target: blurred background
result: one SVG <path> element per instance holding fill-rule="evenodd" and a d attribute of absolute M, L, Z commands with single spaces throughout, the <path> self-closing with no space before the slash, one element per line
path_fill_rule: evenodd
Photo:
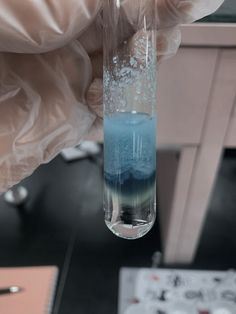
<path fill-rule="evenodd" d="M 143 238 L 135 241 L 127 241 L 116 237 L 105 227 L 102 207 L 103 171 L 103 143 L 99 143 L 95 150 L 82 157 L 78 148 L 60 155 L 48 164 L 41 166 L 28 178 L 19 184 L 28 190 L 27 198 L 14 202 L 14 195 L 1 195 L 0 200 L 0 266 L 58 265 L 60 271 L 53 310 L 57 314 L 84 314 L 101 313 L 117 314 L 118 304 L 119 270 L 123 267 L 152 267 L 154 252 L 162 252 L 161 267 L 192 269 L 225 270 L 236 267 L 236 112 L 236 0 L 226 0 L 223 6 L 214 14 L 192 25 L 182 26 L 182 45 L 177 55 L 159 67 L 158 130 L 158 173 L 157 177 L 158 215 L 154 228 Z M 19 197 L 17 190 L 15 188 L 15 197 Z"/>

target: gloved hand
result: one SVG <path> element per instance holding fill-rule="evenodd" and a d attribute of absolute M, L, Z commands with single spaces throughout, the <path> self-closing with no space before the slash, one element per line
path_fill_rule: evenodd
<path fill-rule="evenodd" d="M 0 192 L 5 190 L 30 174 L 41 164 L 49 161 L 64 148 L 77 145 L 93 126 L 98 127 L 102 114 L 102 21 L 101 16 L 102 0 L 40 0 L 34 1 L 0 0 L 0 153 Z M 153 9 L 154 1 L 157 7 L 158 17 L 157 48 L 159 60 L 172 55 L 177 51 L 180 43 L 180 34 L 177 26 L 181 23 L 188 23 L 207 15 L 215 10 L 222 4 L 223 0 L 123 0 L 124 23 L 127 23 L 127 35 L 132 36 L 136 30 L 138 15 Z"/>

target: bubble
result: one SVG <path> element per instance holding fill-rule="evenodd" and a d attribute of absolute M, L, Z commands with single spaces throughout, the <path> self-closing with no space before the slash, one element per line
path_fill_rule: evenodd
<path fill-rule="evenodd" d="M 114 57 L 113 58 L 113 63 L 115 63 L 115 65 L 118 61 L 118 57 L 116 56 Z"/>

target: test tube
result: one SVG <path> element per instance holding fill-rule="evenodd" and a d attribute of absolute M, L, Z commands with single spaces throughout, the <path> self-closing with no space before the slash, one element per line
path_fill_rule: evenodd
<path fill-rule="evenodd" d="M 155 221 L 156 213 L 156 95 L 157 77 L 156 46 L 156 19 L 155 0 L 124 1 L 118 0 L 104 0 L 103 15 L 104 22 L 103 45 L 104 60 L 103 64 L 104 94 L 104 200 L 105 222 L 109 229 L 117 236 L 128 239 L 137 239 L 146 234 L 152 227 Z"/>

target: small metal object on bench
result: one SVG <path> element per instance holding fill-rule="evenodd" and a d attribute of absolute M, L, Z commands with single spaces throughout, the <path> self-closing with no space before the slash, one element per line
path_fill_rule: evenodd
<path fill-rule="evenodd" d="M 89 157 L 98 155 L 101 151 L 101 149 L 98 143 L 90 141 L 82 141 L 78 146 L 70 148 L 67 148 L 62 151 L 61 154 L 65 161 L 69 161 L 68 162 L 76 160 L 83 159 Z"/>
<path fill-rule="evenodd" d="M 9 204 L 16 207 L 22 206 L 26 201 L 28 197 L 29 194 L 27 189 L 23 186 L 21 185 L 18 185 L 14 186 L 10 189 L 4 194 L 4 200 Z"/>

